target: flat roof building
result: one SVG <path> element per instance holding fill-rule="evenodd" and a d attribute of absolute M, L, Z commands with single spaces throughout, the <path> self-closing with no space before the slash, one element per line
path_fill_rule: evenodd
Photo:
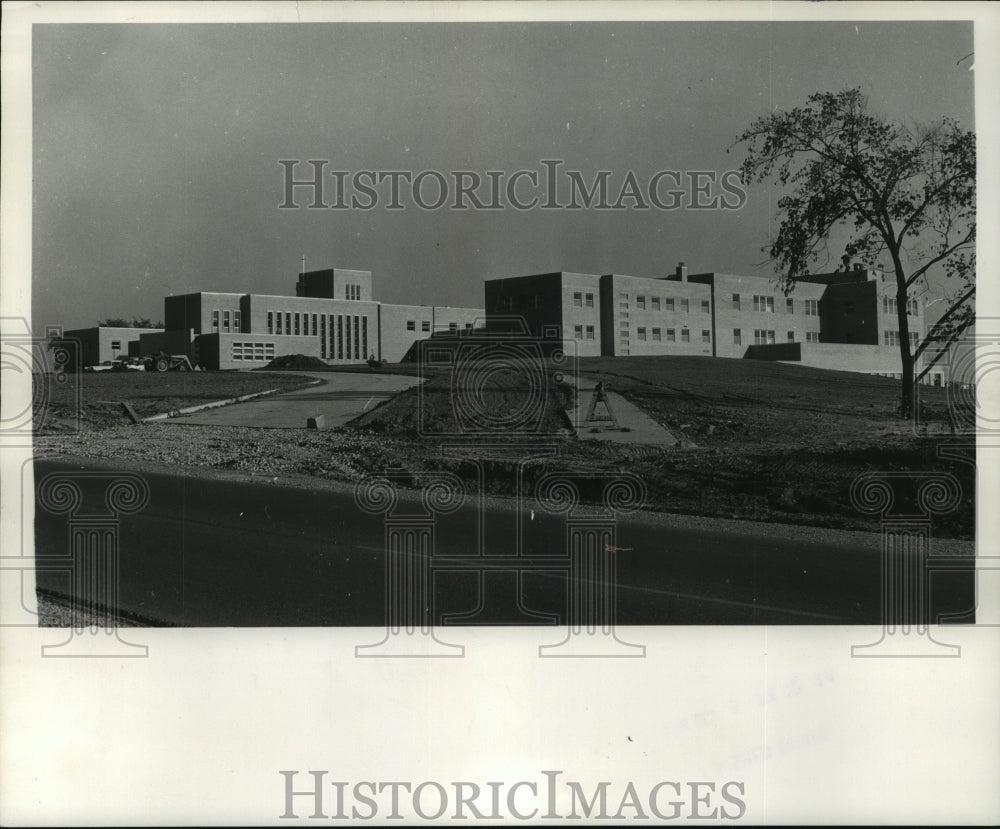
<path fill-rule="evenodd" d="M 622 356 L 685 355 L 784 360 L 824 368 L 892 375 L 901 374 L 896 288 L 878 272 L 856 267 L 851 270 L 810 275 L 797 279 L 786 293 L 774 278 L 713 272 L 690 274 L 682 261 L 672 272 L 652 278 L 613 273 L 603 275 L 559 272 L 490 280 L 484 285 L 487 325 L 514 314 L 523 317 L 533 336 L 542 337 L 554 331 L 580 356 Z M 911 345 L 921 341 L 925 328 L 922 307 L 913 299 L 907 305 Z M 795 343 L 794 348 L 772 348 Z"/>

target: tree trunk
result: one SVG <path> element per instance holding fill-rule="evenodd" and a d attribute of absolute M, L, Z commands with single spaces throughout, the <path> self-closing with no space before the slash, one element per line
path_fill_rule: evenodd
<path fill-rule="evenodd" d="M 901 416 L 908 418 L 913 415 L 915 395 L 913 350 L 910 343 L 907 307 L 908 297 L 905 282 L 897 281 L 898 286 L 897 297 L 897 316 L 899 327 L 899 343 L 901 363 L 901 404 L 900 408 Z"/>

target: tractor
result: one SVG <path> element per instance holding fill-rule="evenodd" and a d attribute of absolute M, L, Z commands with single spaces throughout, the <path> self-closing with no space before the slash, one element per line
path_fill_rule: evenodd
<path fill-rule="evenodd" d="M 189 358 L 183 354 L 178 354 L 172 355 L 162 351 L 143 358 L 146 371 L 155 371 L 159 372 L 174 371 L 193 371 L 194 368 Z"/>

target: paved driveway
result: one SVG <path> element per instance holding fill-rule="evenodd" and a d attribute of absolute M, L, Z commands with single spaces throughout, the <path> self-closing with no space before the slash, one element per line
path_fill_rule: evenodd
<path fill-rule="evenodd" d="M 282 394 L 172 418 L 164 422 L 183 424 L 285 428 L 304 428 L 308 418 L 323 415 L 325 428 L 338 427 L 377 405 L 381 401 L 421 382 L 415 377 L 372 373 L 300 372 L 322 380 L 321 384 Z"/>

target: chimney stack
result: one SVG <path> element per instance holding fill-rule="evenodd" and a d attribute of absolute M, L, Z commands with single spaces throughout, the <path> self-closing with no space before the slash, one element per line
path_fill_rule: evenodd
<path fill-rule="evenodd" d="M 676 274 L 678 278 L 681 282 L 688 282 L 688 269 L 684 262 L 679 262 L 676 269 Z"/>

